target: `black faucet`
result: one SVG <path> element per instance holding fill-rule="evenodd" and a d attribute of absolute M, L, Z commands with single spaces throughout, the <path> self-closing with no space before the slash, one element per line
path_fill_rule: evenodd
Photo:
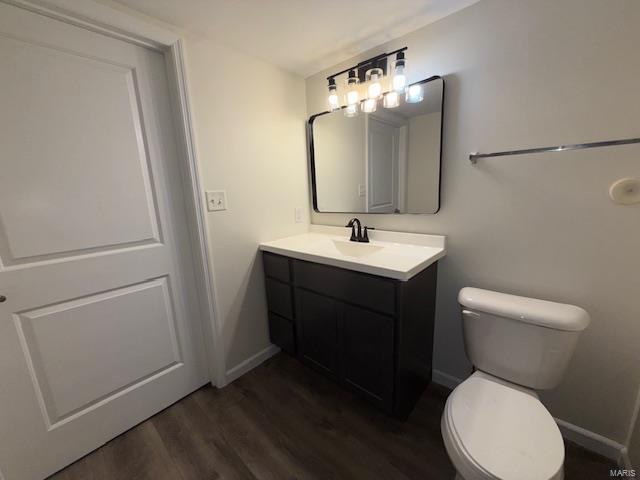
<path fill-rule="evenodd" d="M 357 218 L 352 218 L 345 227 L 347 228 L 351 227 L 351 234 L 350 241 L 366 243 L 369 243 L 368 230 L 375 230 L 375 228 L 371 227 L 364 226 L 364 234 L 362 231 L 361 221 Z M 357 226 L 357 232 L 356 229 L 356 224 Z"/>

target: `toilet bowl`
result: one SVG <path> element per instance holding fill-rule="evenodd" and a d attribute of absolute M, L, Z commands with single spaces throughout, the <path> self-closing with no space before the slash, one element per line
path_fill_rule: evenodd
<path fill-rule="evenodd" d="M 463 288 L 459 295 L 462 312 L 465 347 L 468 356 L 477 370 L 451 393 L 447 401 L 441 423 L 442 434 L 446 449 L 457 472 L 457 478 L 463 480 L 559 480 L 563 479 L 564 443 L 556 422 L 540 401 L 535 390 L 553 388 L 559 383 L 572 355 L 580 333 L 586 328 L 590 320 L 587 312 L 579 307 L 472 288 Z"/>
<path fill-rule="evenodd" d="M 564 457 L 564 446 L 562 437 L 554 420 L 533 391 L 514 385 L 477 370 L 471 377 L 464 382 L 449 396 L 442 419 L 442 431 L 447 451 L 461 478 L 465 480 L 513 479 L 526 480 L 561 480 Z"/>

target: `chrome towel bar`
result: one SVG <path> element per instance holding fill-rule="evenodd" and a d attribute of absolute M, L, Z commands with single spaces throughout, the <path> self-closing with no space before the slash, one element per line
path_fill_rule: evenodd
<path fill-rule="evenodd" d="M 529 154 L 548 152 L 559 152 L 567 150 L 573 150 L 623 145 L 640 143 L 640 138 L 630 138 L 628 139 L 595 142 L 579 144 L 565 145 L 517 150 L 488 153 L 480 153 L 474 152 L 469 154 L 469 159 L 472 164 L 476 164 L 478 159 L 482 158 L 495 157 Z"/>

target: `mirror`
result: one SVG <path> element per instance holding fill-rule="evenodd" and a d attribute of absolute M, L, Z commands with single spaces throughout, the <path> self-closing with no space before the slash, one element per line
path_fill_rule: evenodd
<path fill-rule="evenodd" d="M 314 209 L 319 212 L 350 213 L 436 213 L 440 206 L 440 182 L 442 126 L 444 91 L 444 80 L 440 77 L 433 77 L 412 85 L 421 85 L 424 90 L 424 99 L 418 103 L 408 103 L 402 98 L 398 107 L 386 109 L 379 100 L 375 113 L 361 113 L 354 117 L 346 117 L 343 109 L 315 115 L 310 118 L 310 162 L 312 178 Z"/>

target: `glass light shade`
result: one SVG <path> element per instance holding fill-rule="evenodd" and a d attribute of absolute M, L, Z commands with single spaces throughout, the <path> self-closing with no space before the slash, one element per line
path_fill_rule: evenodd
<path fill-rule="evenodd" d="M 399 106 L 399 96 L 398 92 L 394 91 L 389 91 L 391 92 L 386 93 L 383 98 L 383 106 L 386 108 L 394 108 Z"/>
<path fill-rule="evenodd" d="M 347 117 L 354 117 L 358 115 L 359 113 L 358 106 L 357 102 L 356 104 L 348 105 L 347 105 L 344 110 L 344 115 Z"/>
<path fill-rule="evenodd" d="M 368 90 L 368 98 L 371 99 L 375 99 L 379 98 L 382 92 L 382 86 L 380 82 L 376 80 L 375 80 L 369 85 Z"/>
<path fill-rule="evenodd" d="M 405 92 L 404 91 L 407 83 L 407 79 L 403 69 L 405 69 L 404 60 L 403 60 L 401 65 L 400 62 L 396 63 L 395 69 L 392 81 L 392 85 L 394 90 L 399 93 Z"/>
<path fill-rule="evenodd" d="M 379 98 L 382 94 L 382 88 L 381 81 L 383 74 L 383 70 L 380 68 L 374 68 L 366 71 L 366 80 L 370 83 L 367 90 L 369 99 L 375 99 Z"/>
<path fill-rule="evenodd" d="M 369 98 L 362 102 L 362 111 L 366 113 L 371 113 L 376 111 L 377 107 L 377 99 L 375 98 Z"/>
<path fill-rule="evenodd" d="M 340 108 L 337 92 L 337 90 L 335 86 L 332 87 L 329 87 L 328 105 L 330 110 L 330 111 L 334 111 Z"/>
<path fill-rule="evenodd" d="M 359 93 L 358 89 L 359 79 L 355 74 L 355 71 L 352 70 L 349 77 L 347 81 L 347 86 L 346 101 L 347 105 L 354 105 L 358 103 L 359 99 Z"/>
<path fill-rule="evenodd" d="M 405 99 L 407 103 L 416 103 L 421 102 L 424 98 L 424 90 L 422 84 L 415 84 L 408 87 L 406 91 L 406 95 Z"/>
<path fill-rule="evenodd" d="M 358 103 L 359 99 L 359 93 L 357 89 L 353 88 L 348 91 L 346 95 L 347 104 L 350 105 L 355 105 Z"/>

